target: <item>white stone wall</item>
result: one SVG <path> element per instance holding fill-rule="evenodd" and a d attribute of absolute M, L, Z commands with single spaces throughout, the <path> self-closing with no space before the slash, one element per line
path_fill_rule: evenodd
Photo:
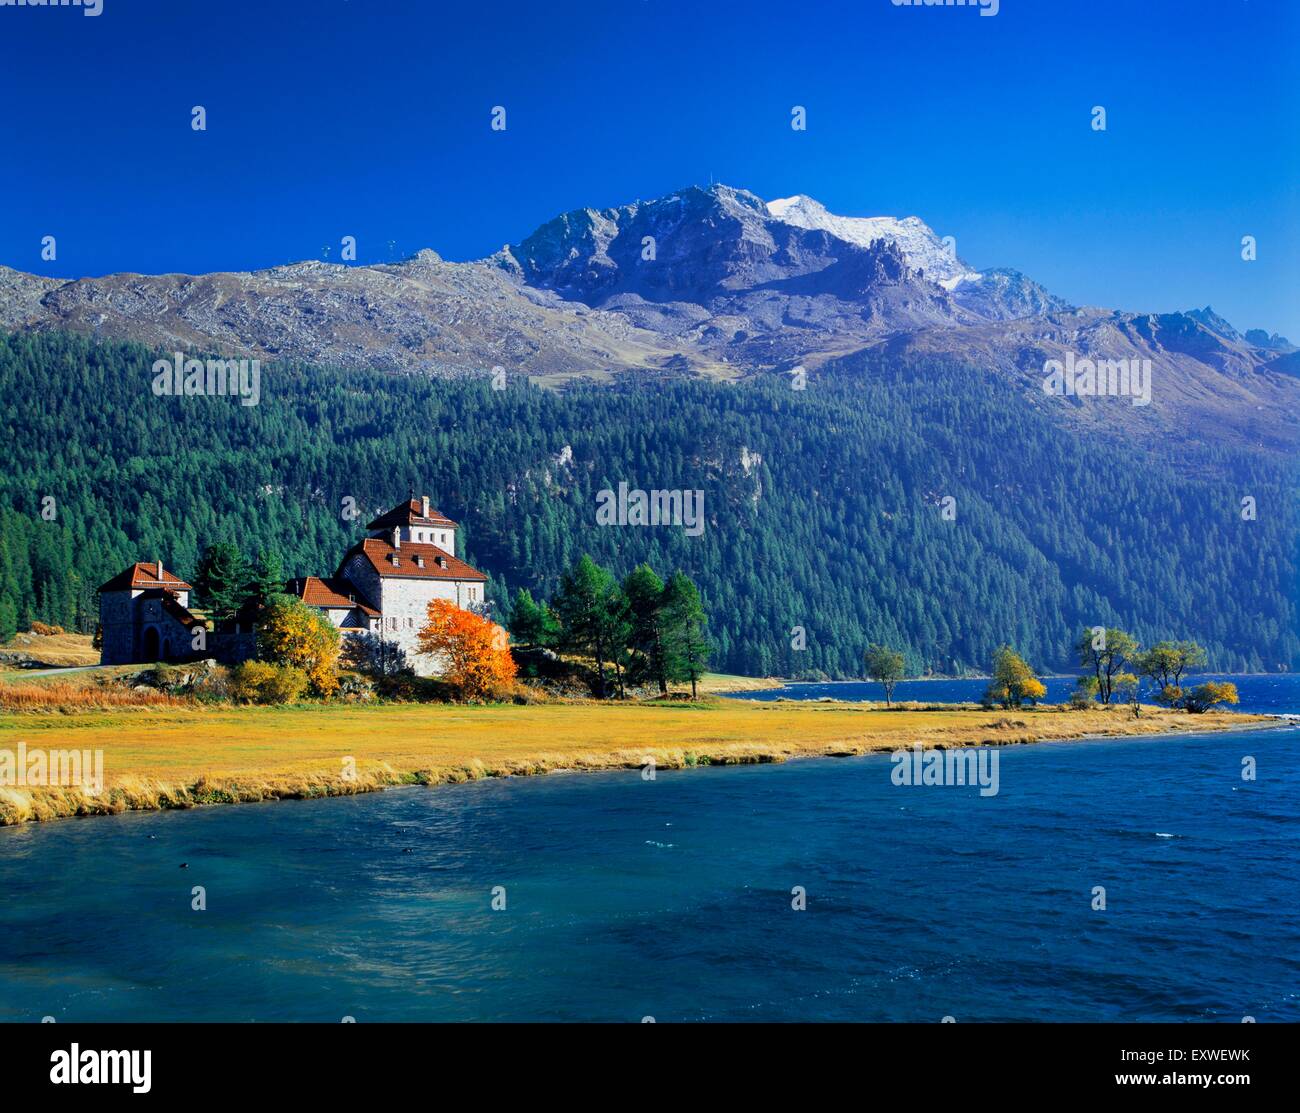
<path fill-rule="evenodd" d="M 405 651 L 408 661 L 419 675 L 428 676 L 436 674 L 435 662 L 418 652 L 418 632 L 426 624 L 428 603 L 433 599 L 439 598 L 457 602 L 456 582 L 389 577 L 382 579 L 381 636 L 396 643 Z"/>
<path fill-rule="evenodd" d="M 434 545 L 450 554 L 455 555 L 455 529 L 450 527 L 416 526 L 401 527 L 401 540 Z"/>

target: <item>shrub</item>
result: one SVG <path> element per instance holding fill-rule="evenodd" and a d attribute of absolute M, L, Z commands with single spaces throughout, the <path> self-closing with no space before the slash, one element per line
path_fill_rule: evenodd
<path fill-rule="evenodd" d="M 37 621 L 33 621 L 30 628 L 30 632 L 42 636 L 52 636 L 65 634 L 65 628 L 55 625 L 50 625 Z"/>
<path fill-rule="evenodd" d="M 315 695 L 323 697 L 331 696 L 338 687 L 337 666 L 340 650 L 340 635 L 338 629 L 318 612 L 295 598 L 281 595 L 274 597 L 266 609 L 258 629 L 258 654 L 266 661 L 296 668 L 305 674 Z"/>
<path fill-rule="evenodd" d="M 1185 695 L 1183 705 L 1189 713 L 1202 713 L 1219 704 L 1237 704 L 1239 700 L 1235 684 L 1228 682 L 1208 682 L 1198 686 Z"/>
<path fill-rule="evenodd" d="M 1182 688 L 1173 684 L 1163 686 L 1155 696 L 1158 703 L 1170 707 L 1181 707 L 1188 693 Z"/>
<path fill-rule="evenodd" d="M 260 661 L 248 661 L 236 667 L 231 673 L 230 688 L 232 697 L 238 700 L 262 704 L 280 704 L 292 702 L 300 698 L 308 687 L 308 678 L 305 671 L 295 666 L 281 665 Z"/>
<path fill-rule="evenodd" d="M 1072 708 L 1082 710 L 1092 706 L 1097 697 L 1100 686 L 1095 676 L 1084 676 L 1077 681 L 1075 689 L 1070 694 L 1070 704 Z"/>

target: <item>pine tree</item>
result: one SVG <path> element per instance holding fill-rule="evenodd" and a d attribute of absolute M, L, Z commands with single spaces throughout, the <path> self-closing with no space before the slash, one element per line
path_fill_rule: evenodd
<path fill-rule="evenodd" d="M 707 621 L 699 592 L 693 581 L 679 570 L 671 576 L 665 588 L 663 605 L 665 654 L 667 668 L 670 679 L 691 682 L 692 699 L 697 698 L 697 682 L 704 674 L 711 648 L 705 629 Z"/>
<path fill-rule="evenodd" d="M 603 699 L 607 695 L 605 667 L 606 662 L 614 663 L 621 688 L 621 669 L 615 659 L 626 646 L 620 636 L 626 627 L 626 600 L 619 585 L 610 572 L 593 561 L 590 556 L 584 555 L 574 567 L 564 575 L 554 605 L 561 627 L 560 641 L 564 648 L 589 654 L 595 659 L 598 677 L 598 696 Z"/>
<path fill-rule="evenodd" d="M 667 694 L 666 652 L 664 642 L 664 621 L 665 585 L 648 563 L 641 563 L 624 580 L 623 589 L 629 601 L 630 615 L 629 645 L 634 654 L 630 676 L 634 683 L 644 677 L 653 681 L 658 687 L 662 696 Z"/>
<path fill-rule="evenodd" d="M 281 558 L 276 550 L 262 550 L 258 555 L 251 576 L 249 597 L 261 607 L 266 607 L 274 596 L 286 593 L 286 582 Z"/>
<path fill-rule="evenodd" d="M 222 623 L 231 621 L 252 595 L 251 587 L 253 572 L 244 556 L 235 545 L 225 542 L 218 542 L 208 546 L 200 563 L 194 586 L 200 602 L 213 622 Z"/>
<path fill-rule="evenodd" d="M 517 592 L 513 602 L 508 628 L 510 632 L 521 644 L 539 647 L 551 646 L 559 635 L 559 622 L 550 607 L 536 602 L 528 589 L 522 588 Z"/>

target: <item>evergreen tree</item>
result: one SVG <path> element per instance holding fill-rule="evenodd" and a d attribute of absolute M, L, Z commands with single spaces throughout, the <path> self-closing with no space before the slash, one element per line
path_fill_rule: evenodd
<path fill-rule="evenodd" d="M 646 678 L 658 686 L 661 695 L 666 695 L 668 678 L 664 630 L 665 584 L 648 564 L 642 563 L 632 570 L 624 580 L 623 589 L 629 603 L 629 647 L 632 652 L 630 677 L 635 684 Z"/>
<path fill-rule="evenodd" d="M 556 616 L 549 606 L 537 603 L 528 589 L 522 587 L 516 592 L 507 628 L 520 644 L 540 647 L 553 645 L 560 633 L 560 625 Z"/>
<path fill-rule="evenodd" d="M 624 698 L 627 668 L 631 661 L 630 641 L 632 628 L 630 603 L 622 587 L 611 573 L 607 581 L 603 607 L 600 616 L 605 629 L 605 641 L 609 647 L 619 698 Z"/>
<path fill-rule="evenodd" d="M 625 648 L 628 627 L 626 599 L 619 584 L 609 571 L 584 555 L 574 567 L 563 576 L 554 604 L 561 628 L 560 642 L 564 648 L 591 655 L 596 662 L 598 677 L 598 695 L 603 699 L 607 695 L 605 668 L 607 662 L 614 666 L 617 684 L 622 695 L 621 654 Z"/>
<path fill-rule="evenodd" d="M 263 550 L 258 554 L 251 576 L 249 596 L 259 607 L 266 608 L 274 596 L 286 593 L 286 580 L 282 562 L 278 553 L 274 550 Z"/>
<path fill-rule="evenodd" d="M 275 387 L 257 407 L 197 406 L 150 393 L 152 350 L 52 332 L 0 334 L 0 436 L 7 449 L 0 480 L 0 632 L 41 619 L 91 633 L 99 616 L 95 587 L 137 560 L 163 555 L 174 572 L 194 582 L 205 544 L 235 538 L 245 552 L 278 551 L 289 575 L 329 574 L 365 523 L 340 517 L 339 500 L 351 494 L 371 513 L 393 506 L 411 486 L 429 491 L 442 511 L 465 522 L 457 552 L 488 575 L 489 598 L 500 606 L 520 587 L 549 599 L 583 550 L 621 578 L 640 564 L 688 570 L 709 604 L 718 668 L 761 674 L 817 668 L 835 677 L 860 675 L 865 644 L 903 645 L 913 666 L 952 674 L 981 667 L 1003 641 L 1048 667 L 1072 665 L 1077 630 L 1099 624 L 1124 629 L 1148 646 L 1175 632 L 1204 646 L 1211 670 L 1300 668 L 1296 477 L 1290 458 L 1243 441 L 1138 443 L 1121 437 L 1106 447 L 1106 483 L 1077 483 L 1078 461 L 1095 455 L 1093 433 L 1028 404 L 1014 379 L 924 355 L 864 353 L 833 361 L 815 390 L 796 395 L 776 376 L 757 375 L 730 387 L 693 380 L 494 392 L 484 383 L 280 363 Z M 668 527 L 592 531 L 590 507 L 604 484 L 600 462 L 613 460 L 670 488 L 708 488 L 709 526 L 699 538 Z M 1238 517 L 1218 512 L 1225 488 L 1252 492 L 1261 510 L 1246 539 Z M 781 633 L 796 623 L 817 634 L 796 658 Z M 941 523 L 932 497 L 939 489 L 956 497 L 959 519 Z M 61 491 L 57 523 L 41 520 L 40 496 Z M 437 452 L 429 453 L 429 423 L 436 423 Z"/>
<path fill-rule="evenodd" d="M 706 617 L 698 589 L 692 580 L 679 570 L 671 576 L 665 588 L 663 609 L 665 654 L 667 668 L 670 679 L 691 682 L 692 699 L 697 698 L 697 682 L 704 675 L 711 649 L 706 632 Z"/>
<path fill-rule="evenodd" d="M 209 618 L 218 623 L 230 622 L 252 596 L 253 571 L 242 553 L 235 545 L 225 542 L 217 542 L 208 546 L 200 563 L 194 585 L 199 601 Z"/>

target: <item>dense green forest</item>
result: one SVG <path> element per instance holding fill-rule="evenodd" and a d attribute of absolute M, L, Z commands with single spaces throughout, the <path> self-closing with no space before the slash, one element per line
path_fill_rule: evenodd
<path fill-rule="evenodd" d="M 986 668 L 996 645 L 1011 643 L 1039 668 L 1067 667 L 1082 627 L 1123 626 L 1147 644 L 1163 637 L 1194 638 L 1208 648 L 1212 667 L 1236 670 L 1294 668 L 1300 661 L 1296 601 L 1296 484 L 1291 470 L 1264 457 L 1213 455 L 1164 460 L 1155 449 L 1078 435 L 1029 402 L 1003 377 L 951 363 L 858 358 L 841 362 L 796 390 L 781 376 L 724 386 L 686 379 L 546 391 L 517 378 L 495 391 L 489 378 L 447 381 L 285 365 L 263 367 L 260 405 L 242 407 L 234 398 L 156 397 L 150 389 L 153 352 L 133 344 L 95 343 L 66 334 L 0 336 L 5 461 L 0 483 L 0 639 L 36 619 L 89 632 L 97 621 L 96 587 L 132 561 L 158 558 L 185 577 L 193 576 L 204 545 L 226 539 L 248 553 L 277 552 L 287 575 L 329 574 L 372 514 L 421 492 L 462 525 L 462 555 L 490 574 L 489 596 L 502 608 L 520 586 L 548 599 L 584 552 L 622 577 L 641 562 L 686 572 L 699 586 L 709 618 L 714 668 L 747 673 L 859 675 L 868 642 L 903 647 L 911 669 L 949 673 Z M 622 481 L 633 488 L 703 490 L 706 526 L 698 537 L 679 527 L 598 526 L 597 493 Z M 1256 520 L 1242 521 L 1242 496 L 1256 499 Z M 347 498 L 355 499 L 363 517 L 344 517 Z"/>

